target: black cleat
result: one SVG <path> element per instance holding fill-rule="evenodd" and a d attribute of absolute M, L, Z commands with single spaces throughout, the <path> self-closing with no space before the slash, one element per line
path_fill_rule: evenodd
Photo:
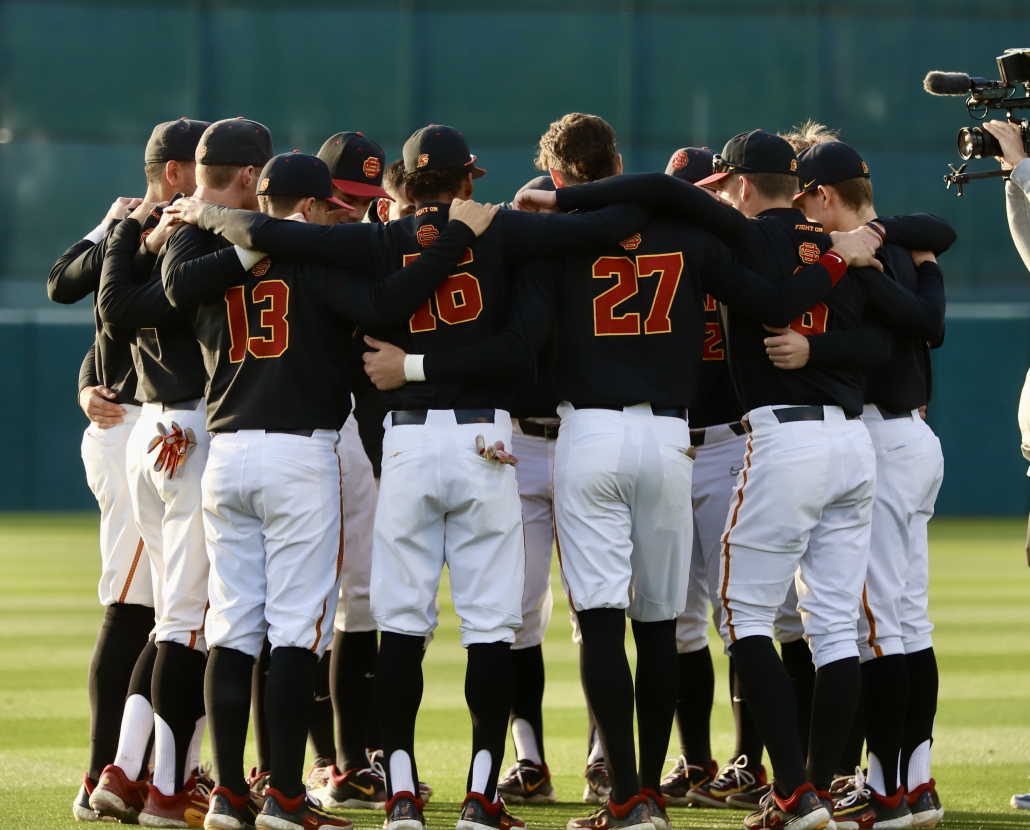
<path fill-rule="evenodd" d="M 554 803 L 557 796 L 551 782 L 549 770 L 546 764 L 535 764 L 526 760 L 520 760 L 503 774 L 497 785 L 497 791 L 504 800 L 513 803 Z"/>
<path fill-rule="evenodd" d="M 334 764 L 328 771 L 328 784 L 325 789 L 313 791 L 325 808 L 333 808 L 383 810 L 387 800 L 385 781 L 374 768 L 353 768 L 341 774 Z"/>
<path fill-rule="evenodd" d="M 587 783 L 584 791 L 583 802 L 590 804 L 603 805 L 609 797 L 611 789 L 611 785 L 604 760 L 601 760 L 588 765 L 584 775 Z"/>
<path fill-rule="evenodd" d="M 462 806 L 460 817 L 456 825 L 456 830 L 523 830 L 526 826 L 524 821 L 510 813 L 500 797 L 495 803 L 489 803 L 483 794 L 473 792 L 467 794 Z"/>
<path fill-rule="evenodd" d="M 287 799 L 276 789 L 269 787 L 265 789 L 265 797 L 263 806 L 255 821 L 256 830 L 320 830 L 320 828 L 339 828 L 343 830 L 352 830 L 353 822 L 349 819 L 338 816 L 333 816 L 321 809 L 321 805 L 305 792 L 296 798 Z"/>
<path fill-rule="evenodd" d="M 416 798 L 411 792 L 403 791 L 395 794 L 386 804 L 385 808 L 387 815 L 383 825 L 384 830 L 427 830 L 423 813 L 424 803 L 421 798 Z"/>
<path fill-rule="evenodd" d="M 765 797 L 759 810 L 748 815 L 744 821 L 745 830 L 823 830 L 830 824 L 831 816 L 811 784 L 804 784 L 796 789 L 789 799 L 780 799 L 772 788 Z"/>
<path fill-rule="evenodd" d="M 913 819 L 911 827 L 916 828 L 934 828 L 943 818 L 945 812 L 937 793 L 934 778 L 927 783 L 918 786 L 911 792 L 906 794 L 906 801 L 912 814 Z"/>
<path fill-rule="evenodd" d="M 567 823 L 567 830 L 657 830 L 651 819 L 648 796 L 642 793 L 631 798 L 623 805 L 613 804 L 609 798 L 600 809 L 585 817 L 572 819 Z"/>
<path fill-rule="evenodd" d="M 254 830 L 256 818 L 262 807 L 256 796 L 250 792 L 244 797 L 236 797 L 228 788 L 215 786 L 211 793 L 208 812 L 204 821 L 204 830 Z"/>

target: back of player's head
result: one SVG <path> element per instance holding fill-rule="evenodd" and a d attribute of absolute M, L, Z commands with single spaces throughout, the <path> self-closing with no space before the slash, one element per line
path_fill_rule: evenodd
<path fill-rule="evenodd" d="M 349 209 L 348 205 L 333 196 L 333 180 L 328 165 L 319 158 L 294 151 L 273 157 L 262 169 L 257 190 L 258 202 L 263 213 L 281 218 L 294 212 L 298 202 L 312 198 L 325 204 L 326 211 L 330 205 Z"/>
<path fill-rule="evenodd" d="M 385 155 L 380 146 L 360 132 L 339 132 L 327 139 L 317 153 L 317 157 L 327 164 L 331 172 L 334 185 L 342 192 L 351 195 L 369 198 L 390 198 L 382 186 Z"/>
<path fill-rule="evenodd" d="M 799 126 L 792 127 L 787 133 L 777 133 L 790 144 L 799 157 L 801 153 L 816 144 L 822 142 L 835 141 L 839 139 L 839 131 L 830 129 L 812 119 L 808 119 Z"/>
<path fill-rule="evenodd" d="M 711 175 L 713 170 L 712 165 L 715 153 L 706 147 L 685 147 L 674 152 L 667 165 L 665 173 L 679 179 L 693 183 L 697 182 Z"/>
<path fill-rule="evenodd" d="M 200 185 L 216 190 L 224 190 L 230 186 L 241 168 L 252 166 L 259 169 L 265 165 L 273 155 L 271 135 L 267 127 L 257 122 L 239 117 L 234 119 L 226 119 L 212 123 L 204 132 L 200 139 L 196 150 L 197 180 Z"/>
<path fill-rule="evenodd" d="M 203 134 L 209 126 L 209 122 L 190 119 L 184 117 L 174 121 L 161 123 L 154 128 L 146 146 L 144 159 L 146 179 L 148 187 L 160 187 L 164 182 L 164 173 L 166 165 L 170 161 L 187 164 L 195 161 L 196 149 Z"/>
<path fill-rule="evenodd" d="M 442 125 L 429 125 L 417 131 L 408 139 L 403 148 L 404 182 L 416 203 L 435 200 L 444 201 L 457 195 L 468 178 L 476 179 L 486 174 L 485 170 L 475 166 L 476 156 L 471 154 L 467 142 L 459 131 L 451 127 Z"/>
<path fill-rule="evenodd" d="M 382 187 L 395 199 L 403 197 L 404 181 L 404 164 L 403 159 L 399 159 L 392 162 L 386 166 L 383 172 Z"/>
<path fill-rule="evenodd" d="M 541 170 L 555 169 L 562 174 L 563 183 L 570 185 L 603 179 L 619 173 L 619 160 L 614 129 L 603 119 L 594 115 L 579 113 L 569 113 L 551 124 L 547 132 L 541 137 L 535 164 Z"/>
<path fill-rule="evenodd" d="M 794 198 L 799 198 L 806 193 L 816 193 L 820 186 L 829 187 L 836 191 L 843 206 L 856 212 L 873 205 L 873 192 L 868 167 L 856 150 L 839 140 L 818 142 L 801 153 L 798 158 L 801 190 Z"/>
<path fill-rule="evenodd" d="M 759 129 L 735 136 L 728 141 L 721 152 L 713 158 L 713 175 L 696 182 L 701 186 L 712 185 L 728 176 L 739 175 L 749 180 L 759 195 L 768 200 L 779 202 L 792 200 L 798 189 L 798 164 L 796 155 L 790 143 L 780 136 Z"/>

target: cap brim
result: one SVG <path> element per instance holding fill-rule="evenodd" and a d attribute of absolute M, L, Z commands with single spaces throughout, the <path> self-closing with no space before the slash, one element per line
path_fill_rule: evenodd
<path fill-rule="evenodd" d="M 730 172 L 722 172 L 720 173 L 716 173 L 708 177 L 694 183 L 696 186 L 703 187 L 719 181 L 730 175 Z"/>
<path fill-rule="evenodd" d="M 477 179 L 482 177 L 486 175 L 487 171 L 484 169 L 478 167 L 472 166 L 471 169 L 471 174 L 473 179 Z"/>
<path fill-rule="evenodd" d="M 796 201 L 801 197 L 806 194 L 811 192 L 813 191 L 799 191 L 792 197 L 792 201 Z"/>
<path fill-rule="evenodd" d="M 363 197 L 382 198 L 393 200 L 387 191 L 380 186 L 373 185 L 363 182 L 348 181 L 334 178 L 332 183 L 346 194 Z"/>
<path fill-rule="evenodd" d="M 355 210 L 352 206 L 347 204 L 341 200 L 335 197 L 328 197 L 327 201 L 340 207 L 349 210 Z"/>

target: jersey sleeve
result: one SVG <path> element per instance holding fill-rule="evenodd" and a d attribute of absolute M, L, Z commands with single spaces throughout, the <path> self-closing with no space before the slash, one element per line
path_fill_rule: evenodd
<path fill-rule="evenodd" d="M 715 298 L 747 316 L 775 327 L 784 327 L 822 300 L 835 283 L 828 269 L 817 261 L 778 283 L 773 283 L 744 266 L 726 245 L 714 238 L 708 237 L 698 271 L 705 290 Z"/>
<path fill-rule="evenodd" d="M 152 279 L 142 282 L 135 280 L 132 268 L 140 234 L 140 225 L 134 219 L 123 219 L 108 239 L 108 246 L 105 254 L 98 295 L 98 308 L 102 319 L 109 324 L 131 329 L 160 326 L 176 320 L 178 312 L 171 306 L 166 296 L 160 279 Z"/>
<path fill-rule="evenodd" d="M 930 250 L 936 255 L 944 253 L 953 245 L 957 238 L 957 234 L 948 222 L 931 214 L 913 214 L 905 216 L 879 217 L 875 220 L 882 224 L 886 233 L 886 241 L 911 250 Z"/>
<path fill-rule="evenodd" d="M 615 204 L 595 211 L 572 215 L 554 214 L 537 214 L 519 211 L 508 211 L 494 219 L 503 231 L 506 255 L 519 264 L 534 259 L 563 256 L 585 252 L 598 247 L 617 243 L 644 227 L 650 218 L 650 211 L 632 204 Z"/>
<path fill-rule="evenodd" d="M 55 302 L 65 304 L 74 304 L 98 289 L 108 239 L 111 231 L 97 245 L 88 239 L 84 239 L 71 246 L 53 267 L 48 277 L 48 297 Z"/>
<path fill-rule="evenodd" d="M 274 218 L 260 213 L 217 206 L 208 206 L 201 213 L 199 227 L 221 236 L 244 249 L 260 251 L 273 256 L 283 256 L 293 261 L 344 268 L 368 274 L 374 265 L 371 238 L 375 230 L 373 225 L 366 223 L 353 223 L 324 226 Z"/>
<path fill-rule="evenodd" d="M 819 365 L 862 371 L 869 371 L 889 362 L 892 346 L 892 337 L 890 331 L 878 322 L 867 320 L 864 325 L 849 329 L 832 331 L 808 336 L 810 352 L 809 357 L 809 364 L 814 366 Z"/>
<path fill-rule="evenodd" d="M 927 261 L 917 268 L 918 277 L 917 290 L 915 294 L 889 277 L 871 268 L 858 269 L 869 286 L 867 309 L 878 320 L 899 334 L 919 338 L 932 342 L 942 338 L 946 305 L 942 271 L 936 263 Z"/>
<path fill-rule="evenodd" d="M 327 304 L 332 311 L 342 318 L 362 325 L 399 323 L 406 321 L 447 277 L 476 237 L 471 228 L 463 222 L 452 220 L 428 249 L 403 268 L 382 280 L 378 280 L 349 271 L 331 269 L 326 275 L 325 291 Z"/>
<path fill-rule="evenodd" d="M 750 220 L 734 208 L 713 197 L 711 193 L 691 183 L 660 173 L 646 173 L 617 176 L 590 183 L 556 190 L 557 204 L 564 211 L 575 210 L 593 210 L 621 202 L 632 203 L 652 210 L 655 214 L 689 221 L 716 236 L 738 253 L 746 249 L 750 236 Z"/>
<path fill-rule="evenodd" d="M 100 383 L 96 370 L 96 342 L 94 340 L 86 354 L 80 367 L 78 387 L 78 391 L 80 395 L 84 388 L 98 386 Z"/>
<path fill-rule="evenodd" d="M 531 370 L 536 355 L 542 347 L 551 329 L 557 303 L 557 273 L 560 268 L 560 260 L 529 263 L 517 273 L 514 301 L 507 328 L 503 333 L 467 346 L 449 351 L 429 353 L 424 356 L 423 369 L 426 381 L 449 381 L 467 383 L 476 378 L 487 380 L 511 376 Z"/>
<path fill-rule="evenodd" d="M 163 262 L 161 280 L 164 291 L 170 304 L 177 308 L 190 308 L 200 303 L 217 300 L 225 294 L 226 289 L 245 281 L 246 273 L 235 247 L 228 247 L 187 259 L 185 252 L 176 249 L 173 259 L 171 247 Z"/>

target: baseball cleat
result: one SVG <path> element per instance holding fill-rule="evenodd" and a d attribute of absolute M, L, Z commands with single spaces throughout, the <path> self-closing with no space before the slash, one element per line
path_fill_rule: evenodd
<path fill-rule="evenodd" d="M 772 788 L 771 783 L 766 785 L 744 791 L 735 795 L 728 796 L 726 800 L 727 806 L 733 809 L 745 810 L 752 812 L 760 808 L 762 800 Z"/>
<path fill-rule="evenodd" d="M 767 784 L 766 774 L 764 766 L 749 769 L 747 755 L 743 755 L 722 767 L 713 779 L 690 790 L 684 796 L 686 803 L 696 807 L 724 809 L 759 809 L 761 805 L 761 796 L 755 795 L 750 798 L 737 799 L 738 796 L 746 796 L 756 793 Z"/>
<path fill-rule="evenodd" d="M 96 821 L 101 819 L 101 816 L 92 808 L 89 800 L 93 791 L 95 790 L 95 785 L 89 780 L 88 772 L 83 775 L 83 782 L 73 802 L 73 817 L 78 821 Z"/>
<path fill-rule="evenodd" d="M 229 789 L 222 787 L 215 787 L 211 795 L 208 812 L 204 821 L 204 830 L 254 830 L 256 817 L 262 806 L 255 795 L 250 792 L 245 796 L 237 797 Z"/>
<path fill-rule="evenodd" d="M 600 760 L 587 766 L 584 776 L 587 782 L 584 792 L 583 801 L 589 804 L 603 805 L 609 797 L 611 789 L 610 781 L 604 761 Z"/>
<path fill-rule="evenodd" d="M 713 780 L 718 773 L 718 765 L 714 759 L 710 761 L 707 767 L 689 764 L 684 755 L 677 758 L 666 758 L 675 761 L 675 767 L 661 779 L 661 791 L 667 802 L 672 805 L 683 806 L 690 805 L 685 796 L 691 790 Z"/>
<path fill-rule="evenodd" d="M 615 804 L 609 799 L 595 812 L 585 817 L 571 819 L 567 825 L 567 830 L 657 830 L 651 819 L 649 807 L 649 797 L 641 792 L 621 805 Z"/>
<path fill-rule="evenodd" d="M 497 785 L 497 790 L 503 799 L 512 803 L 555 803 L 557 796 L 551 782 L 549 770 L 546 764 L 535 764 L 526 760 L 520 760 L 503 773 Z"/>
<path fill-rule="evenodd" d="M 139 813 L 145 808 L 148 792 L 148 781 L 131 781 L 119 767 L 109 763 L 103 770 L 96 786 L 90 796 L 89 806 L 102 817 L 110 817 L 127 824 L 137 824 Z"/>
<path fill-rule="evenodd" d="M 931 778 L 929 782 L 918 786 L 911 792 L 906 794 L 905 799 L 912 814 L 913 820 L 910 826 L 914 828 L 933 828 L 943 819 L 945 810 L 942 806 L 935 787 L 935 780 Z M 1014 795 L 1010 802 L 1011 806 L 1021 809 L 1030 809 L 1030 796 Z M 1025 807 L 1017 803 L 1017 799 L 1028 799 Z"/>
<path fill-rule="evenodd" d="M 666 803 L 667 799 L 660 794 L 649 788 L 641 788 L 641 794 L 646 795 L 648 799 L 648 805 L 651 822 L 657 830 L 671 830 L 671 822 L 666 811 Z"/>
<path fill-rule="evenodd" d="M 1011 797 L 1010 804 L 1014 809 L 1030 809 L 1030 793 L 1025 794 L 1016 794 Z M 924 825 L 928 827 L 932 825 Z"/>
<path fill-rule="evenodd" d="M 379 774 L 381 778 L 385 781 L 385 771 L 382 764 L 384 756 L 383 749 L 376 750 L 366 749 L 365 752 L 370 767 Z M 418 781 L 419 793 L 422 800 L 423 804 L 428 804 L 434 793 L 433 788 L 425 782 Z"/>
<path fill-rule="evenodd" d="M 825 807 L 811 784 L 804 784 L 797 788 L 789 799 L 781 799 L 771 788 L 762 801 L 760 809 L 748 815 L 744 821 L 745 830 L 825 830 L 832 819 L 829 810 Z"/>
<path fill-rule="evenodd" d="M 469 792 L 462 805 L 460 817 L 456 825 L 456 830 L 518 830 L 523 830 L 526 826 L 524 821 L 510 813 L 501 798 L 491 804 L 481 793 Z"/>
<path fill-rule="evenodd" d="M 352 829 L 354 822 L 344 817 L 334 816 L 324 811 L 315 799 L 305 792 L 295 798 L 287 799 L 276 788 L 268 787 L 265 791 L 265 800 L 255 820 L 256 830 L 318 830 L 322 827 Z"/>
<path fill-rule="evenodd" d="M 250 773 L 247 777 L 247 783 L 251 791 L 256 794 L 259 798 L 263 798 L 265 791 L 269 784 L 270 772 L 258 772 L 257 767 L 252 767 Z"/>
<path fill-rule="evenodd" d="M 195 778 L 191 776 L 181 791 L 171 796 L 166 796 L 154 785 L 150 784 L 145 808 L 139 813 L 138 821 L 141 826 L 156 828 L 174 828 L 203 827 L 209 807 L 209 800 L 207 791 L 198 786 Z"/>
<path fill-rule="evenodd" d="M 384 830 L 426 830 L 425 820 L 423 815 L 424 803 L 421 798 L 416 798 L 413 793 L 402 791 L 394 795 L 387 803 L 385 807 L 387 815 L 383 825 Z"/>
<path fill-rule="evenodd" d="M 816 791 L 820 801 L 827 810 L 831 817 L 825 829 L 826 830 L 838 830 L 836 823 L 834 819 L 835 800 L 830 791 Z"/>
<path fill-rule="evenodd" d="M 341 774 L 334 764 L 328 768 L 328 784 L 324 789 L 312 790 L 312 794 L 321 801 L 323 807 L 339 809 L 365 809 L 380 810 L 384 808 L 387 800 L 385 780 L 372 768 L 353 768 Z"/>
<path fill-rule="evenodd" d="M 866 771 L 860 767 L 856 766 L 853 774 L 849 775 L 836 775 L 831 783 L 830 792 L 832 799 L 836 802 L 850 794 L 855 789 L 864 786 Z"/>
<path fill-rule="evenodd" d="M 305 779 L 305 783 L 306 789 L 310 791 L 322 789 L 327 787 L 329 783 L 329 775 L 332 765 L 326 766 L 313 765 L 309 771 Z"/>
<path fill-rule="evenodd" d="M 833 818 L 839 830 L 904 830 L 912 825 L 912 814 L 904 797 L 904 789 L 900 787 L 894 795 L 889 797 L 881 796 L 866 785 L 864 778 L 856 776 L 856 786 L 843 798 L 837 801 L 834 808 Z"/>

